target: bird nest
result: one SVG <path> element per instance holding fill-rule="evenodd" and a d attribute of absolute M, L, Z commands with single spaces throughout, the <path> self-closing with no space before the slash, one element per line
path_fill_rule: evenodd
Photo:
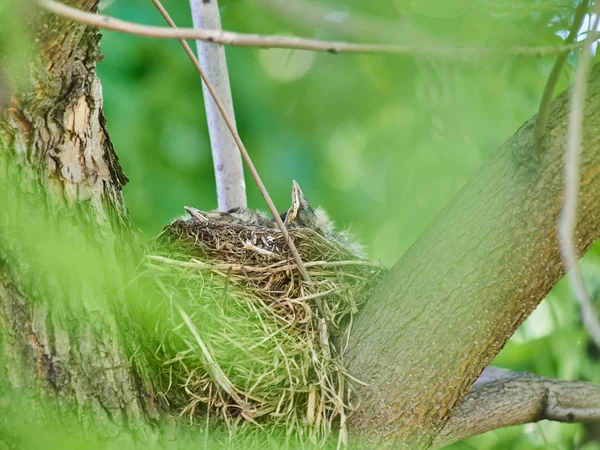
<path fill-rule="evenodd" d="M 199 415 L 223 420 L 231 428 L 284 429 L 287 435 L 320 445 L 336 433 L 340 443 L 345 441 L 345 419 L 352 407 L 349 402 L 352 376 L 344 370 L 341 362 L 354 316 L 385 270 L 379 265 L 359 258 L 338 244 L 329 241 L 310 229 L 290 230 L 290 234 L 312 281 L 302 279 L 281 232 L 271 229 L 208 221 L 203 223 L 178 220 L 167 227 L 148 250 L 140 279 L 148 290 L 137 316 L 145 319 L 146 334 L 142 344 L 146 371 L 151 369 L 160 399 L 193 419 Z"/>

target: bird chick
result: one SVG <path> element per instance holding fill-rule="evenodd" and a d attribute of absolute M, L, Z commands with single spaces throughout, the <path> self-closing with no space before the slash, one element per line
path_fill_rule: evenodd
<path fill-rule="evenodd" d="M 349 231 L 336 231 L 334 224 L 323 208 L 313 209 L 304 195 L 298 183 L 294 180 L 292 184 L 292 204 L 288 210 L 279 215 L 288 230 L 307 228 L 311 229 L 330 241 L 339 244 L 358 257 L 365 257 L 364 250 Z M 276 221 L 260 211 L 240 207 L 224 212 L 216 210 L 208 212 L 204 212 L 186 205 L 185 210 L 190 215 L 187 219 L 201 223 L 210 221 L 252 227 L 262 227 L 277 230 L 279 229 Z"/>
<path fill-rule="evenodd" d="M 241 207 L 234 208 L 226 212 L 216 210 L 208 212 L 204 212 L 192 207 L 185 206 L 184 208 L 190 217 L 186 219 L 202 223 L 210 221 L 246 226 L 255 226 L 269 228 L 273 228 L 274 221 L 263 213 L 264 212 Z"/>
<path fill-rule="evenodd" d="M 277 227 L 273 219 L 265 214 L 264 212 L 247 208 L 240 207 L 234 208 L 228 211 L 228 214 L 232 216 L 234 220 L 236 220 L 243 224 L 256 226 L 268 228 L 277 228 Z"/>
<path fill-rule="evenodd" d="M 294 180 L 292 183 L 292 206 L 280 216 L 288 229 L 310 228 L 325 238 L 342 246 L 357 256 L 361 258 L 365 256 L 363 246 L 357 242 L 353 235 L 348 231 L 337 232 L 334 224 L 324 209 L 320 207 L 313 209 L 308 202 L 301 189 L 298 183 Z"/>
<path fill-rule="evenodd" d="M 288 229 L 307 228 L 312 229 L 325 237 L 334 231 L 334 226 L 323 209 L 319 208 L 316 210 L 311 207 L 297 182 L 293 179 L 292 186 L 292 203 L 290 208 L 280 216 Z"/>

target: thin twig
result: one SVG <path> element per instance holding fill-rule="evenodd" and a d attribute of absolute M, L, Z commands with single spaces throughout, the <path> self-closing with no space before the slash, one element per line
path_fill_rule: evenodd
<path fill-rule="evenodd" d="M 556 86 L 559 80 L 561 72 L 568 57 L 568 53 L 564 53 L 558 56 L 548 78 L 541 100 L 536 120 L 535 128 L 533 134 L 534 139 L 537 143 L 544 135 L 549 115 L 550 106 Z M 582 0 L 575 12 L 573 23 L 568 35 L 564 42 L 567 46 L 575 40 L 589 6 L 589 0 Z"/>
<path fill-rule="evenodd" d="M 383 44 L 366 44 L 328 41 L 286 36 L 251 34 L 237 33 L 218 30 L 187 28 L 171 28 L 143 25 L 125 21 L 103 15 L 86 12 L 73 8 L 52 0 L 34 0 L 43 8 L 62 17 L 70 19 L 83 24 L 103 29 L 152 38 L 205 40 L 219 44 L 246 47 L 271 48 L 285 48 L 336 53 L 375 53 L 431 56 L 454 59 L 458 58 L 515 55 L 542 56 L 547 55 L 557 55 L 581 48 L 585 45 L 581 42 L 560 46 L 520 47 L 506 48 L 456 47 L 423 46 Z M 598 33 L 592 33 L 592 38 L 598 39 Z"/>
<path fill-rule="evenodd" d="M 577 221 L 577 207 L 580 177 L 579 173 L 580 155 L 580 150 L 583 128 L 583 110 L 587 87 L 591 55 L 592 33 L 590 32 L 585 40 L 584 45 L 577 64 L 575 80 L 571 95 L 571 106 L 565 160 L 564 201 L 558 225 L 558 232 L 565 270 L 570 273 L 569 279 L 574 295 L 580 306 L 583 325 L 599 349 L 600 347 L 600 325 L 593 307 L 591 297 L 586 287 L 582 273 L 578 265 L 578 258 L 574 240 Z M 598 26 L 600 7 L 600 0 L 595 5 L 596 16 L 591 30 L 596 30 Z"/>
<path fill-rule="evenodd" d="M 219 211 L 228 211 L 234 208 L 247 207 L 246 192 L 242 159 L 235 142 L 218 108 L 210 95 L 207 86 L 203 83 L 204 102 L 212 152 Z M 234 127 L 236 127 L 235 117 L 224 46 L 201 40 L 196 40 L 196 46 L 198 58 L 207 76 L 211 81 Z M 190 4 L 194 26 L 198 29 L 221 29 L 221 24 L 217 0 L 209 2 L 202 0 L 190 0 Z"/>
<path fill-rule="evenodd" d="M 181 43 L 200 75 L 210 93 L 234 139 L 259 189 L 269 208 L 291 251 L 299 271 L 304 280 L 312 286 L 312 281 L 303 263 L 299 253 L 284 224 L 253 163 L 234 125 L 228 116 L 223 105 L 195 55 L 190 47 L 184 39 L 180 39 Z M 153 0 L 153 2 L 170 27 L 176 28 L 176 25 L 168 13 L 159 0 Z"/>

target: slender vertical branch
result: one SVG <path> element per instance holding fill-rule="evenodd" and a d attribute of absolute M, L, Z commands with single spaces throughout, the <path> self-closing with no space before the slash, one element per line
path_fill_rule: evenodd
<path fill-rule="evenodd" d="M 554 92 L 564 66 L 568 57 L 568 53 L 564 53 L 558 56 L 547 80 L 540 104 L 534 131 L 534 139 L 537 143 L 543 137 L 548 119 L 550 109 L 549 107 L 553 97 Z M 566 45 L 572 44 L 576 38 L 581 25 L 589 6 L 589 0 L 582 0 L 575 12 L 573 23 L 564 43 Z"/>
<path fill-rule="evenodd" d="M 212 151 L 216 182 L 218 204 L 219 210 L 226 211 L 236 207 L 247 207 L 243 167 L 241 157 L 231 133 L 208 89 L 206 83 L 203 82 L 204 101 Z M 224 45 L 201 40 L 196 41 L 198 58 L 224 107 L 228 116 L 235 127 L 235 119 Z M 194 28 L 221 30 L 221 24 L 217 0 L 190 0 Z"/>
<path fill-rule="evenodd" d="M 580 306 L 583 325 L 596 344 L 600 349 L 600 325 L 593 307 L 591 297 L 586 287 L 582 273 L 577 263 L 578 259 L 575 242 L 575 230 L 577 222 L 577 208 L 580 178 L 579 170 L 580 162 L 580 151 L 583 127 L 583 107 L 587 89 L 593 32 L 589 32 L 577 64 L 575 81 L 571 95 L 571 107 L 565 157 L 564 199 L 558 227 L 561 251 L 566 272 L 570 271 L 569 278 L 574 295 Z M 600 0 L 595 5 L 594 11 L 596 15 L 592 27 L 592 31 L 597 30 L 600 10 Z"/>
<path fill-rule="evenodd" d="M 184 39 L 179 39 L 189 57 L 199 73 L 205 85 L 234 140 L 246 164 L 279 228 L 284 236 L 289 246 L 299 271 L 304 280 L 312 287 L 312 281 L 303 263 L 299 253 L 284 224 L 249 155 L 236 129 L 234 124 L 228 115 L 223 104 L 218 96 L 216 91 L 190 47 Z M 176 28 L 176 25 L 160 1 L 161 0 L 152 0 L 152 1 L 171 28 Z"/>

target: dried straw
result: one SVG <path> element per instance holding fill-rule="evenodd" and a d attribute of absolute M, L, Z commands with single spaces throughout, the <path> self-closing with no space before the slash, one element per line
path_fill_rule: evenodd
<path fill-rule="evenodd" d="M 239 428 L 284 429 L 287 436 L 320 445 L 335 434 L 341 444 L 345 441 L 345 418 L 352 407 L 349 402 L 352 379 L 341 363 L 353 317 L 385 270 L 381 266 L 357 257 L 345 249 L 308 229 L 290 231 L 313 282 L 310 289 L 302 279 L 279 231 L 271 229 L 216 222 L 200 223 L 178 220 L 167 227 L 147 253 L 139 279 L 148 292 L 136 316 L 144 319 L 145 336 L 141 348 L 144 370 L 150 370 L 155 377 L 160 398 L 172 408 L 178 408 L 192 419 L 204 415 L 223 420 L 232 431 Z M 320 302 L 326 317 L 319 317 L 316 300 Z"/>

